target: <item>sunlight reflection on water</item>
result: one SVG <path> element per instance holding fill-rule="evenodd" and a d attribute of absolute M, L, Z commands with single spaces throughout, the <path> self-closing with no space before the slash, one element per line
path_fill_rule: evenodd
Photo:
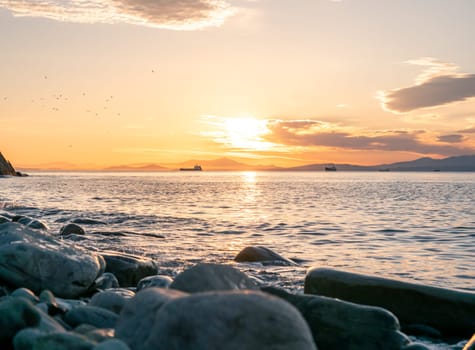
<path fill-rule="evenodd" d="M 83 225 L 89 234 L 88 239 L 79 243 L 98 250 L 106 249 L 146 255 L 156 258 L 164 267 L 179 268 L 201 260 L 231 263 L 238 251 L 248 245 L 265 245 L 287 257 L 302 259 L 304 264 L 297 268 L 265 267 L 254 264 L 237 266 L 257 276 L 291 289 L 301 289 L 306 269 L 311 266 L 325 266 L 417 281 L 437 285 L 474 290 L 475 244 L 475 173 L 364 173 L 348 172 L 326 173 L 252 172 L 220 173 L 216 172 L 178 173 L 37 173 L 27 178 L 1 179 L 0 203 L 7 203 L 6 210 L 13 213 L 41 217 L 56 233 L 65 222 L 81 217 L 107 222 L 105 226 Z"/>

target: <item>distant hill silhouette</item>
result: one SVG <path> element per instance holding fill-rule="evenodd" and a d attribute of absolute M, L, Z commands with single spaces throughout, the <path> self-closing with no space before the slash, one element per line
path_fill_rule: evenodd
<path fill-rule="evenodd" d="M 144 163 L 120 165 L 103 168 L 85 165 L 81 166 L 68 163 L 51 163 L 33 168 L 28 168 L 28 170 L 47 171 L 63 171 L 67 170 L 72 171 L 90 170 L 97 171 L 128 171 L 132 172 L 175 171 L 181 168 L 191 168 L 195 165 L 200 164 L 204 171 L 324 171 L 329 165 L 329 163 L 324 163 L 310 164 L 302 166 L 283 168 L 270 165 L 252 165 L 226 158 L 220 158 L 212 160 L 201 160 L 195 159 L 180 163 L 159 164 L 153 163 Z M 435 159 L 427 157 L 421 158 L 411 161 L 365 166 L 349 164 L 341 164 L 335 163 L 336 171 L 475 171 L 475 155 L 466 155 L 462 156 L 457 156 L 440 159 Z M 11 164 L 0 154 L 0 174 L 5 173 L 12 174 Z"/>
<path fill-rule="evenodd" d="M 457 156 L 440 159 L 435 159 L 427 157 L 417 159 L 412 161 L 400 162 L 388 164 L 383 164 L 371 166 L 362 166 L 347 164 L 335 164 L 337 170 L 342 171 L 475 171 L 475 155 L 466 155 L 462 156 Z M 328 162 L 324 164 L 314 164 L 291 168 L 287 168 L 284 170 L 297 171 L 323 171 Z"/>

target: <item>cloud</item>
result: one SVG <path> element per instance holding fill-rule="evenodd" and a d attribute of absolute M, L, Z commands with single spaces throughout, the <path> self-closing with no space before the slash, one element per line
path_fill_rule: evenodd
<path fill-rule="evenodd" d="M 442 135 L 438 137 L 438 141 L 440 142 L 449 143 L 459 143 L 463 141 L 464 139 L 463 135 L 456 134 L 452 134 L 450 135 Z"/>
<path fill-rule="evenodd" d="M 159 28 L 182 30 L 191 30 L 220 25 L 236 11 L 226 0 L 0 0 L 0 6 L 10 10 L 15 16 L 24 17 L 41 17 L 59 21 L 79 23 L 124 23 Z"/>
<path fill-rule="evenodd" d="M 379 98 L 382 103 L 382 107 L 386 110 L 396 113 L 406 113 L 417 109 L 435 107 L 455 102 L 463 101 L 475 97 L 475 74 L 457 73 L 458 67 L 454 64 L 437 60 L 433 58 L 419 58 L 421 59 L 407 61 L 406 63 L 427 67 L 416 79 L 414 85 L 407 87 L 379 92 Z"/>
<path fill-rule="evenodd" d="M 470 127 L 472 128 L 463 129 L 456 132 L 460 133 L 467 133 L 465 134 L 475 133 L 475 127 Z"/>
<path fill-rule="evenodd" d="M 310 147 L 325 147 L 341 149 L 360 150 L 399 151 L 410 152 L 422 154 L 435 154 L 448 156 L 457 155 L 475 151 L 473 149 L 461 147 L 449 144 L 428 143 L 421 140 L 421 136 L 426 134 L 424 131 L 416 130 L 409 131 L 403 130 L 387 130 L 364 132 L 365 131 L 352 130 L 337 125 L 319 121 L 299 120 L 289 121 L 273 120 L 268 122 L 268 129 L 271 131 L 265 136 L 266 140 L 270 142 L 289 146 Z M 461 142 L 456 140 L 459 135 L 446 135 L 440 137 L 439 140 L 445 143 L 456 142 Z"/>

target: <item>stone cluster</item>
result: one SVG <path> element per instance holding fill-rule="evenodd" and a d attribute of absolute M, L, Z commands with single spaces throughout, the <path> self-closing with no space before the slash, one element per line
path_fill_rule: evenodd
<path fill-rule="evenodd" d="M 159 266 L 150 259 L 110 252 L 97 253 L 83 250 L 66 237 L 87 234 L 77 223 L 66 224 L 58 235 L 52 235 L 44 222 L 26 217 L 0 217 L 0 348 L 20 350 L 66 349 L 79 350 L 212 350 L 216 349 L 323 350 L 415 350 L 428 349 L 425 345 L 412 342 L 406 333 L 429 337 L 469 339 L 475 330 L 475 294 L 396 281 L 329 269 L 316 268 L 309 271 L 305 281 L 305 294 L 293 294 L 278 288 L 262 285 L 231 265 L 201 263 L 185 270 L 173 278 L 159 274 Z M 258 262 L 294 265 L 291 261 L 265 247 L 247 247 L 235 258 L 240 262 Z M 473 350 L 473 341 L 465 346 Z"/>

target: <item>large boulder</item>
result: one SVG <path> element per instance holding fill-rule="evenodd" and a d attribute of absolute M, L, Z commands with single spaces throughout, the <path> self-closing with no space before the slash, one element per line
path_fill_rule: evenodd
<path fill-rule="evenodd" d="M 405 327 L 417 324 L 427 325 L 436 329 L 446 336 L 458 336 L 466 338 L 471 336 L 475 327 L 475 294 L 467 292 L 428 286 L 383 278 L 352 273 L 323 268 L 316 268 L 308 272 L 305 282 L 305 294 L 316 294 L 345 300 L 356 303 L 383 307 L 396 315 L 401 323 L 404 332 Z"/>
<path fill-rule="evenodd" d="M 238 262 L 260 262 L 266 264 L 270 264 L 293 265 L 297 264 L 291 260 L 284 257 L 270 249 L 266 247 L 262 246 L 250 246 L 241 250 L 235 258 L 234 260 Z"/>
<path fill-rule="evenodd" d="M 106 262 L 106 272 L 109 272 L 115 275 L 121 287 L 135 287 L 142 278 L 152 275 L 156 275 L 158 272 L 158 268 L 155 262 L 152 260 L 134 256 L 116 253 L 111 253 L 107 252 L 102 254 Z"/>
<path fill-rule="evenodd" d="M 398 350 L 409 343 L 409 339 L 399 331 L 399 323 L 396 317 L 387 310 L 377 307 L 356 304 L 326 297 L 309 295 L 294 295 L 273 287 L 266 287 L 262 290 L 285 300 L 297 308 L 308 324 L 318 348 L 328 350 L 377 350 L 381 349 Z"/>
<path fill-rule="evenodd" d="M 147 288 L 137 293 L 136 296 L 126 302 L 121 312 L 116 325 L 115 334 L 117 338 L 121 339 L 129 345 L 133 350 L 138 349 L 144 349 L 144 340 L 149 336 L 153 329 L 157 312 L 165 303 L 175 299 L 187 296 L 187 294 L 179 291 L 151 287 L 153 288 Z"/>
<path fill-rule="evenodd" d="M 87 291 L 97 277 L 104 271 L 105 263 L 101 256 L 95 254 L 55 239 L 49 235 L 42 232 L 30 229 L 17 223 L 5 223 L 0 225 L 0 280 L 5 282 L 15 287 L 26 287 L 37 293 L 47 288 L 59 297 L 72 298 L 77 297 Z"/>
<path fill-rule="evenodd" d="M 258 287 L 257 283 L 242 272 L 228 265 L 224 265 L 208 263 L 203 263 L 194 266 L 184 271 L 178 275 L 170 286 L 171 289 L 175 289 L 190 293 L 213 291 L 249 289 L 257 289 Z"/>
<path fill-rule="evenodd" d="M 288 303 L 261 292 L 249 291 L 227 292 L 200 293 L 185 297 L 175 299 L 163 305 L 158 311 L 148 336 L 143 339 L 143 344 L 139 347 L 130 347 L 134 350 L 154 349 L 159 350 L 238 350 L 242 349 L 251 350 L 271 349 L 276 350 L 316 350 L 311 333 L 305 321 L 296 309 Z"/>

